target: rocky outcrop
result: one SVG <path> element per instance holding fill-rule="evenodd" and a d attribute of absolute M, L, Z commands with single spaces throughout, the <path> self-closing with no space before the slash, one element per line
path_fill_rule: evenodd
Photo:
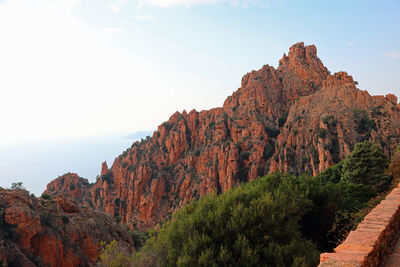
<path fill-rule="evenodd" d="M 399 126 L 400 118 L 399 110 L 394 103 L 386 98 L 377 96 L 370 96 L 368 92 L 357 89 L 351 76 L 344 72 L 328 75 L 321 89 L 311 95 L 299 98 L 290 108 L 287 120 L 278 137 L 277 150 L 274 156 L 276 160 L 273 164 L 274 168 L 288 172 L 298 173 L 305 171 L 310 174 L 315 175 L 344 158 L 352 149 L 356 143 L 368 139 L 380 145 L 387 154 L 393 155 L 400 140 L 400 130 Z"/>
<path fill-rule="evenodd" d="M 352 149 L 355 144 L 363 140 L 372 140 L 381 146 L 387 154 L 393 155 L 395 148 L 400 142 L 400 109 L 395 95 L 379 96 L 371 96 L 365 91 L 359 90 L 356 83 L 351 76 L 344 72 L 331 74 L 317 56 L 316 46 L 306 46 L 302 43 L 297 43 L 290 48 L 289 53 L 280 60 L 278 69 L 265 64 L 260 70 L 248 73 L 242 79 L 241 87 L 226 99 L 222 107 L 204 111 L 176 112 L 154 132 L 151 138 L 135 143 L 117 158 L 110 169 L 103 163 L 101 176 L 82 198 L 83 202 L 120 218 L 122 222 L 133 228 L 148 229 L 168 217 L 171 212 L 188 202 L 211 192 L 221 193 L 239 184 L 277 170 L 298 174 L 306 172 L 313 176 L 344 158 Z"/>
<path fill-rule="evenodd" d="M 101 173 L 100 175 L 102 176 L 107 174 L 109 173 L 109 169 L 106 161 L 105 160 L 102 164 Z"/>
<path fill-rule="evenodd" d="M 72 198 L 60 195 L 56 197 L 47 199 L 31 197 L 26 190 L 6 190 L 0 188 L 0 261 L 7 266 L 94 266 L 100 253 L 100 241 L 109 242 L 116 239 L 124 249 L 129 250 L 133 249 L 133 241 L 124 228 L 120 227 L 111 216 L 80 205 Z"/>
<path fill-rule="evenodd" d="M 84 195 L 90 187 L 88 180 L 81 177 L 74 173 L 67 173 L 63 175 L 52 181 L 48 184 L 44 193 L 50 195 L 50 196 L 59 194 L 60 192 L 65 193 L 72 197 L 76 199 L 82 199 Z"/>

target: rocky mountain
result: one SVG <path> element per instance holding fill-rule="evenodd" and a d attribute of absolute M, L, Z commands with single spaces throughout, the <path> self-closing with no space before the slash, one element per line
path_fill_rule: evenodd
<path fill-rule="evenodd" d="M 250 72 L 243 77 L 241 87 L 226 99 L 222 107 L 204 111 L 176 112 L 153 133 L 152 137 L 135 144 L 116 158 L 110 170 L 104 162 L 101 175 L 95 184 L 89 187 L 79 182 L 76 178 L 72 184 L 81 185 L 86 193 L 82 194 L 61 183 L 62 178 L 53 181 L 45 191 L 53 194 L 70 193 L 85 203 L 119 218 L 130 227 L 145 230 L 164 220 L 176 209 L 188 202 L 211 192 L 220 193 L 240 184 L 277 170 L 298 174 L 305 172 L 314 175 L 345 158 L 357 142 L 367 139 L 379 144 L 388 155 L 393 155 L 396 147 L 400 142 L 400 106 L 395 95 L 373 96 L 357 88 L 357 82 L 345 72 L 331 74 L 317 56 L 317 50 L 314 45 L 306 46 L 301 42 L 290 47 L 289 53 L 280 60 L 278 68 L 266 65 L 259 70 Z"/>
<path fill-rule="evenodd" d="M 133 242 L 126 229 L 117 224 L 112 216 L 96 211 L 89 207 L 80 205 L 70 197 L 61 195 L 54 197 L 36 198 L 23 189 L 9 190 L 0 188 L 0 266 L 24 266 L 28 267 L 41 266 L 94 266 L 100 253 L 100 242 L 117 240 L 122 248 L 129 252 L 133 247 Z"/>

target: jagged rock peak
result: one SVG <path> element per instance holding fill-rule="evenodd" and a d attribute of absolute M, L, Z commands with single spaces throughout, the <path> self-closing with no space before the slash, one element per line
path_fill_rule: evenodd
<path fill-rule="evenodd" d="M 106 161 L 105 160 L 102 164 L 101 172 L 101 176 L 107 174 L 109 171 L 109 169 Z"/>
<path fill-rule="evenodd" d="M 279 62 L 279 66 L 278 70 L 285 68 L 293 69 L 298 68 L 305 68 L 303 67 L 309 68 L 313 70 L 323 77 L 326 77 L 329 73 L 328 69 L 324 66 L 322 62 L 317 56 L 317 49 L 315 45 L 304 46 L 304 42 L 299 42 L 290 47 L 288 55 L 284 54 L 282 58 Z"/>
<path fill-rule="evenodd" d="M 288 57 L 285 52 L 280 62 L 280 65 L 290 61 L 299 63 L 299 60 L 304 60 L 308 57 L 312 58 L 316 58 L 317 56 L 317 49 L 315 45 L 304 46 L 304 42 L 298 42 L 290 47 L 289 50 Z"/>

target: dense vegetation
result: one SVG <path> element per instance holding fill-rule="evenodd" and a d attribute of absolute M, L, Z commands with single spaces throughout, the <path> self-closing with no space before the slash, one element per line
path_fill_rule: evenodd
<path fill-rule="evenodd" d="M 379 194 L 388 189 L 391 178 L 385 171 L 388 165 L 388 159 L 376 145 L 366 141 L 355 146 L 354 150 L 346 159 L 315 177 L 308 177 L 304 175 L 297 177 L 287 174 L 277 173 L 263 177 L 219 195 L 209 195 L 184 207 L 179 211 L 157 231 L 153 231 L 142 249 L 131 256 L 123 256 L 115 242 L 104 247 L 101 261 L 108 266 L 316 266 L 319 261 L 319 252 L 332 250 L 345 236 L 347 232 L 355 227 L 372 207 L 380 200 Z"/>
<path fill-rule="evenodd" d="M 374 120 L 369 118 L 368 112 L 366 110 L 354 109 L 353 112 L 354 121 L 356 126 L 357 132 L 358 134 L 362 134 L 363 135 L 362 140 L 368 140 L 371 134 L 372 129 L 373 130 L 377 130 L 376 124 Z"/>

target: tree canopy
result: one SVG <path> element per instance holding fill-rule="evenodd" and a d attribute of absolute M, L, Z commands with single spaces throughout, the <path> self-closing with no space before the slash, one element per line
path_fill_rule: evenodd
<path fill-rule="evenodd" d="M 391 179 L 390 175 L 386 174 L 385 171 L 389 166 L 389 162 L 388 158 L 377 145 L 368 141 L 364 141 L 356 145 L 352 153 L 345 158 L 343 162 L 343 174 L 342 179 L 345 181 L 356 184 L 361 184 L 369 186 L 378 192 L 385 190 L 389 186 Z"/>

